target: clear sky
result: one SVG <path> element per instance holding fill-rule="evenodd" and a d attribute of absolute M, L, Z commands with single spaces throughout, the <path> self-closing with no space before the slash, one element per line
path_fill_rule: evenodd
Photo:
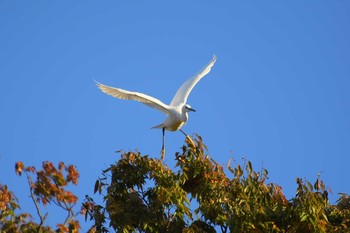
<path fill-rule="evenodd" d="M 188 123 L 182 129 L 189 134 L 197 133 L 202 136 L 212 158 L 225 165 L 232 156 L 239 162 L 245 156 L 258 171 L 263 166 L 269 171 L 270 181 L 280 184 L 289 199 L 296 193 L 296 177 L 305 178 L 314 183 L 318 173 L 334 193 L 330 198 L 334 204 L 339 192 L 350 193 L 349 177 L 350 155 L 350 1 L 344 1 L 174 1 L 22 1 L 2 0 L 0 7 L 0 182 L 9 186 L 16 194 L 25 212 L 35 209 L 28 197 L 29 191 L 24 177 L 17 177 L 14 172 L 15 161 L 23 161 L 25 165 L 40 166 L 42 161 L 63 162 L 76 165 L 81 176 L 79 186 L 74 190 L 82 202 L 86 194 L 92 194 L 94 182 L 102 170 L 119 158 L 116 150 L 137 150 L 154 157 L 160 157 L 161 131 L 149 128 L 162 122 L 165 117 L 162 113 L 136 102 L 119 100 L 106 95 L 96 88 L 93 79 L 108 85 L 146 93 L 169 103 L 179 86 L 209 62 L 213 54 L 217 54 L 217 62 L 210 73 L 199 82 L 189 97 L 189 103 L 197 112 L 191 113 Z M 174 154 L 183 145 L 184 137 L 180 132 L 166 134 L 166 163 L 174 166 Z M 57 217 L 52 214 L 49 218 L 50 223 L 55 223 Z"/>

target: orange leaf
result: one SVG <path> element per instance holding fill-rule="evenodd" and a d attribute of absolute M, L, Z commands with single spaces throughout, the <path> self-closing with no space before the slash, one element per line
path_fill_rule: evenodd
<path fill-rule="evenodd" d="M 59 227 L 60 232 L 69 232 L 69 231 L 68 227 L 62 224 L 57 224 L 58 229 Z"/>
<path fill-rule="evenodd" d="M 30 167 L 26 167 L 25 170 L 28 172 L 34 173 L 36 171 L 35 167 L 31 166 Z"/>
<path fill-rule="evenodd" d="M 60 172 L 62 172 L 63 168 L 65 168 L 65 164 L 63 162 L 59 162 L 59 163 L 58 167 Z"/>
<path fill-rule="evenodd" d="M 22 162 L 18 162 L 15 164 L 15 168 L 16 174 L 21 176 L 22 172 L 22 171 L 24 168 L 24 166 Z"/>
<path fill-rule="evenodd" d="M 67 180 L 68 182 L 72 181 L 76 186 L 78 183 L 79 174 L 78 172 L 73 165 L 71 165 L 68 167 L 68 171 Z"/>

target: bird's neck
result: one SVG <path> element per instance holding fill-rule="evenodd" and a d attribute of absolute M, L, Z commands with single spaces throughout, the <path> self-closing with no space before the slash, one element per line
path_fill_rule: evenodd
<path fill-rule="evenodd" d="M 185 122 L 187 122 L 188 118 L 188 112 L 186 112 L 182 115 L 183 117 L 182 121 Z"/>

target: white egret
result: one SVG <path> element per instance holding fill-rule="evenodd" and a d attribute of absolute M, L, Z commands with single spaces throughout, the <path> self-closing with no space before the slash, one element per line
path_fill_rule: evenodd
<path fill-rule="evenodd" d="M 151 128 L 158 128 L 162 129 L 163 138 L 162 143 L 162 158 L 164 155 L 164 138 L 165 130 L 171 131 L 175 131 L 180 130 L 183 134 L 187 136 L 180 128 L 188 121 L 188 112 L 195 111 L 190 105 L 186 103 L 189 95 L 194 86 L 198 83 L 201 78 L 208 74 L 216 61 L 216 56 L 214 55 L 211 61 L 200 71 L 193 77 L 187 80 L 177 91 L 170 104 L 168 105 L 157 99 L 151 96 L 142 93 L 124 90 L 119 88 L 112 87 L 96 82 L 98 87 L 105 93 L 114 97 L 121 99 L 130 100 L 134 100 L 145 104 L 162 112 L 166 114 L 167 116 L 163 123 Z"/>

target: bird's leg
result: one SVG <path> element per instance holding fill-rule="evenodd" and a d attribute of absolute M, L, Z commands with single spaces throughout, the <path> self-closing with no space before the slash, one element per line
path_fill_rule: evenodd
<path fill-rule="evenodd" d="M 162 150 L 164 150 L 164 149 L 165 145 L 164 147 L 165 143 L 165 129 L 163 126 L 162 131 Z"/>
<path fill-rule="evenodd" d="M 182 132 L 180 133 L 184 133 L 182 134 L 186 136 L 184 137 L 189 137 L 189 135 L 183 131 L 181 130 L 183 129 L 178 129 Z"/>
<path fill-rule="evenodd" d="M 183 130 L 179 129 L 185 136 L 185 137 L 190 136 L 186 134 Z"/>
<path fill-rule="evenodd" d="M 165 127 L 163 127 L 162 130 L 162 146 L 161 155 L 161 159 L 163 162 L 165 155 Z"/>

